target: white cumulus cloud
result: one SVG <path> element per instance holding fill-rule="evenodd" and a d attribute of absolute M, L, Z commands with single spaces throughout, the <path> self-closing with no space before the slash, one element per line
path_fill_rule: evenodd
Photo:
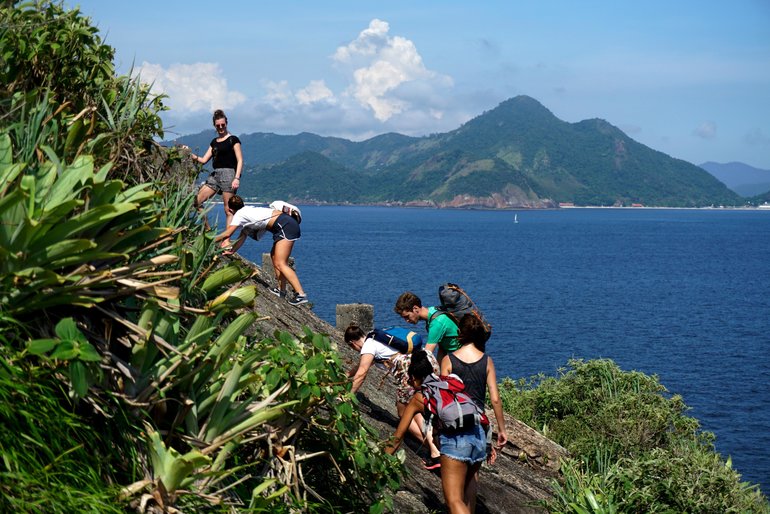
<path fill-rule="evenodd" d="M 388 23 L 378 19 L 373 19 L 367 28 L 360 32 L 357 38 L 344 46 L 338 47 L 332 58 L 339 66 L 353 66 L 352 81 L 346 92 L 360 104 L 372 110 L 377 120 L 384 122 L 396 115 L 412 109 L 425 110 L 432 113 L 432 117 L 441 118 L 441 109 L 435 103 L 438 91 L 452 86 L 452 79 L 428 69 L 413 42 L 403 37 L 389 35 L 390 27 Z M 416 83 L 421 87 L 407 87 Z M 420 95 L 414 96 L 416 91 L 421 91 Z"/>
<path fill-rule="evenodd" d="M 328 88 L 323 80 L 311 80 L 308 85 L 294 92 L 286 80 L 279 81 L 264 81 L 265 94 L 262 99 L 273 108 L 282 109 L 293 108 L 297 106 L 309 106 L 319 103 L 333 104 L 335 101 L 334 93 Z"/>
<path fill-rule="evenodd" d="M 334 93 L 328 88 L 323 80 L 312 80 L 306 87 L 299 90 L 295 95 L 298 101 L 302 106 L 324 101 L 331 102 L 334 100 Z"/>
<path fill-rule="evenodd" d="M 142 82 L 152 84 L 152 91 L 156 94 L 162 93 L 169 96 L 164 102 L 174 110 L 190 112 L 211 111 L 219 108 L 228 109 L 235 107 L 244 102 L 246 98 L 244 94 L 229 89 L 223 72 L 217 63 L 174 64 L 166 68 L 160 65 L 144 62 L 135 70 L 135 74 L 141 77 Z"/>

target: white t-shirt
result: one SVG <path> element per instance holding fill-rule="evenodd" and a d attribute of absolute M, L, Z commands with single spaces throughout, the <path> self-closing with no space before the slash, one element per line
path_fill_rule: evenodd
<path fill-rule="evenodd" d="M 244 206 L 235 213 L 230 223 L 230 226 L 237 226 L 249 229 L 254 239 L 259 240 L 266 232 L 268 223 L 274 213 L 274 209 L 267 207 Z"/>
<path fill-rule="evenodd" d="M 396 350 L 391 347 L 377 341 L 372 338 L 366 338 L 360 351 L 360 355 L 369 354 L 374 355 L 375 365 L 383 369 L 386 369 L 382 362 L 387 360 L 398 353 Z"/>

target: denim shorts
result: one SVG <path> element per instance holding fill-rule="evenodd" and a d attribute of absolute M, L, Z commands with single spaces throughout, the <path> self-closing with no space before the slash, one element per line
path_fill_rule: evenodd
<path fill-rule="evenodd" d="M 486 447 L 487 445 L 485 432 L 482 424 L 478 424 L 470 429 L 458 432 L 443 431 L 439 433 L 440 449 L 441 454 L 458 461 L 471 464 L 475 464 L 483 461 L 486 457 Z"/>

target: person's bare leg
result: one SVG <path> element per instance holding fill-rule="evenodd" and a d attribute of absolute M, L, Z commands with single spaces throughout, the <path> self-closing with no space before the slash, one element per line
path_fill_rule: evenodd
<path fill-rule="evenodd" d="M 475 513 L 478 482 L 478 476 L 481 463 L 479 463 L 472 465 L 466 477 L 466 483 L 464 497 L 465 495 L 465 502 L 471 513 Z"/>
<path fill-rule="evenodd" d="M 465 493 L 466 477 L 470 470 L 468 464 L 451 458 L 445 455 L 441 455 L 441 477 L 444 496 L 445 501 L 449 510 L 450 514 L 469 514 L 470 511 L 464 497 Z"/>
<path fill-rule="evenodd" d="M 288 261 L 293 247 L 294 241 L 282 239 L 275 242 L 271 251 L 271 255 L 275 273 L 279 283 L 279 288 L 283 289 L 280 285 L 282 280 L 290 284 L 297 295 L 306 295 L 297 276 L 295 271 L 289 265 Z"/>
<path fill-rule="evenodd" d="M 194 205 L 199 214 L 201 214 L 203 209 L 203 204 L 209 199 L 216 194 L 216 190 L 205 184 L 203 184 L 197 193 Z M 207 217 L 204 217 L 204 222 L 206 230 L 210 229 Z"/>
<path fill-rule="evenodd" d="M 409 433 L 419 441 L 423 441 L 428 447 L 430 452 L 430 456 L 435 458 L 440 456 L 440 451 L 434 442 L 430 434 L 426 437 L 422 434 L 423 416 L 420 414 L 416 414 L 413 418 L 408 429 Z M 397 411 L 399 418 L 401 417 L 407 405 L 397 401 L 396 403 Z"/>
<path fill-rule="evenodd" d="M 430 457 L 434 458 L 438 458 L 440 455 L 440 451 L 434 442 L 432 426 L 428 428 L 428 433 L 425 438 L 425 443 L 428 447 L 430 452 Z M 413 423 L 418 427 L 422 427 L 424 423 L 424 419 L 422 414 L 416 414 L 413 419 Z"/>
<path fill-rule="evenodd" d="M 229 226 L 234 214 L 232 210 L 231 210 L 229 206 L 229 202 L 230 198 L 235 194 L 224 192 L 222 194 L 224 205 L 224 209 L 226 217 L 226 222 L 225 227 Z"/>

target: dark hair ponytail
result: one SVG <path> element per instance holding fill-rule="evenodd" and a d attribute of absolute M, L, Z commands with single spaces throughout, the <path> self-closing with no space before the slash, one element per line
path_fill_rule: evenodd
<path fill-rule="evenodd" d="M 429 359 L 425 350 L 419 350 L 412 353 L 411 360 L 408 369 L 408 374 L 409 376 L 422 381 L 429 375 L 434 372 L 433 366 Z"/>
<path fill-rule="evenodd" d="M 242 198 L 238 195 L 234 195 L 229 198 L 228 202 L 228 206 L 234 213 L 244 207 L 244 202 Z"/>

